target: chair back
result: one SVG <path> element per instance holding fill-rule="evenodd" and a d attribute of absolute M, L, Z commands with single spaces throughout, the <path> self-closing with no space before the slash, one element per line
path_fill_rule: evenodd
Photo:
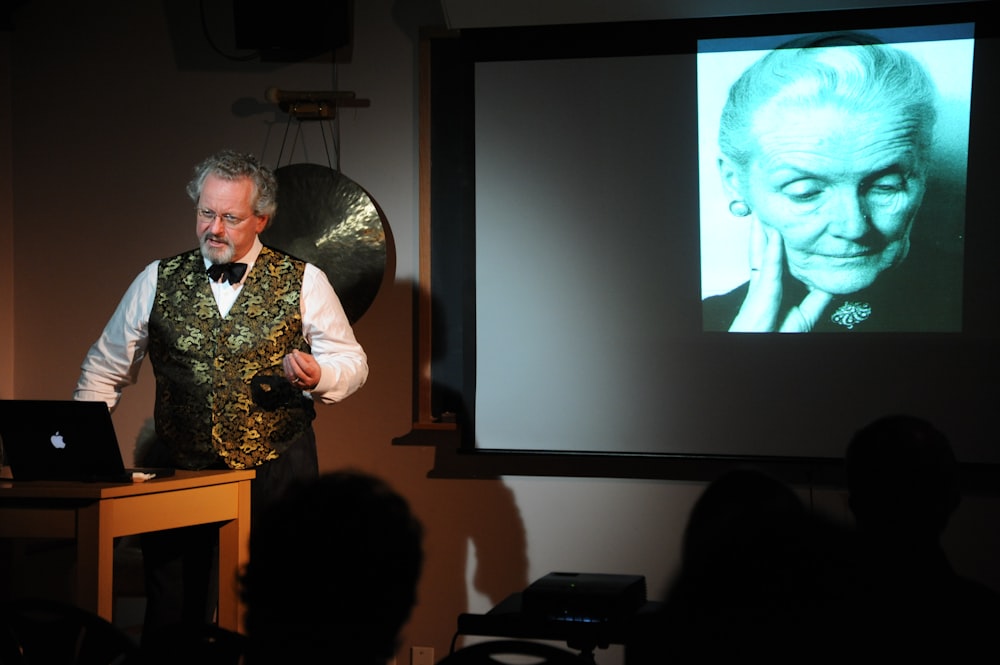
<path fill-rule="evenodd" d="M 39 598 L 23 598 L 7 602 L 0 610 L 0 665 L 36 665 L 48 664 L 71 665 L 108 665 L 140 662 L 139 645 L 128 633 L 96 614 L 66 602 Z"/>
<path fill-rule="evenodd" d="M 142 642 L 144 665 L 239 665 L 242 661 L 246 647 L 246 635 L 223 628 L 213 623 L 201 624 L 176 624 L 160 630 L 153 635 L 144 635 Z"/>
<path fill-rule="evenodd" d="M 437 665 L 591 665 L 593 661 L 590 654 L 577 653 L 542 642 L 526 640 L 491 640 L 468 645 L 452 652 L 439 661 Z"/>

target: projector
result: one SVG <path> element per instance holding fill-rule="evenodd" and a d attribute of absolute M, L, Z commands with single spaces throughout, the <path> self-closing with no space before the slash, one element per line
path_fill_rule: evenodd
<path fill-rule="evenodd" d="M 552 572 L 530 584 L 522 594 L 522 614 L 552 620 L 587 623 L 606 622 L 630 617 L 646 603 L 646 585 L 644 576 L 584 573 Z"/>

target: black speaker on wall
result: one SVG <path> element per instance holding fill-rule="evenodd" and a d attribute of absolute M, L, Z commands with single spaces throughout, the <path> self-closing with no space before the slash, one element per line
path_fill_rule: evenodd
<path fill-rule="evenodd" d="M 260 51 L 261 60 L 290 62 L 308 59 L 327 53 L 337 51 L 351 45 L 353 26 L 353 0 L 293 0 L 289 2 L 278 0 L 233 0 L 235 45 L 240 49 Z"/>

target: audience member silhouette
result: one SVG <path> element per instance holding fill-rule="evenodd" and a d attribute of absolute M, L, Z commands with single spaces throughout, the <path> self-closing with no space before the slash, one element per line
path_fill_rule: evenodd
<path fill-rule="evenodd" d="M 381 479 L 357 470 L 324 473 L 319 479 L 299 484 L 258 516 L 251 535 L 249 564 L 240 579 L 242 596 L 247 608 L 245 623 L 248 638 L 245 661 L 246 665 L 335 662 L 342 665 L 382 665 L 395 655 L 401 631 L 413 608 L 423 561 L 423 529 L 404 498 Z"/>
<path fill-rule="evenodd" d="M 790 487 L 767 474 L 749 467 L 726 472 L 708 486 L 692 509 L 683 538 L 681 567 L 669 588 L 660 620 L 662 625 L 643 655 L 658 654 L 658 662 L 685 663 L 834 661 L 838 652 L 828 636 L 838 634 L 844 606 L 849 603 L 853 567 L 846 530 L 811 512 Z"/>
<path fill-rule="evenodd" d="M 859 430 L 848 444 L 845 457 L 850 508 L 855 518 L 865 593 L 858 608 L 864 629 L 861 640 L 880 656 L 894 659 L 939 657 L 951 663 L 997 656 L 997 646 L 992 634 L 1000 624 L 1000 594 L 986 586 L 955 573 L 941 545 L 941 537 L 961 499 L 959 466 L 947 437 L 927 420 L 907 415 L 891 415 L 879 419 Z"/>

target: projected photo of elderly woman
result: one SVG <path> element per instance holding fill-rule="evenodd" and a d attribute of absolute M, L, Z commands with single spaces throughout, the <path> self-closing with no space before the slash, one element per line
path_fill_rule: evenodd
<path fill-rule="evenodd" d="M 797 38 L 772 50 L 745 69 L 728 91 L 719 121 L 715 164 L 720 187 L 713 227 L 703 219 L 703 329 L 734 332 L 860 332 L 957 331 L 961 329 L 962 244 L 968 115 L 966 106 L 964 138 L 937 139 L 941 94 L 924 64 L 910 52 L 865 33 L 843 32 Z M 725 248 L 713 258 L 713 242 Z M 971 45 L 967 75 L 971 78 Z"/>

